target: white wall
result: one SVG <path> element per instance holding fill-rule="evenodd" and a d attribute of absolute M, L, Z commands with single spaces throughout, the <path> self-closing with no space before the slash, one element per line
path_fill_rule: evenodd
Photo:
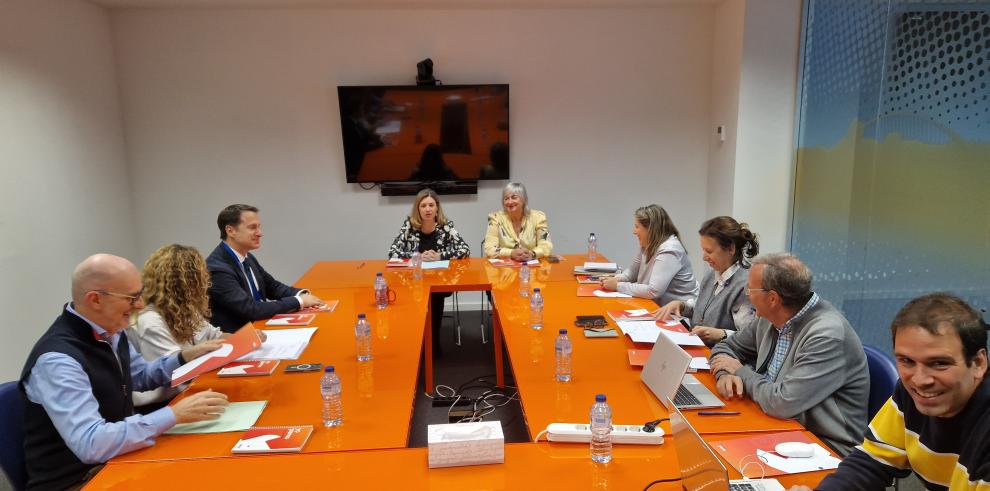
<path fill-rule="evenodd" d="M 739 87 L 738 127 L 733 198 L 733 214 L 747 221 L 761 235 L 761 252 L 785 251 L 789 243 L 789 231 L 795 156 L 794 130 L 800 27 L 802 12 L 801 2 L 790 0 L 746 0 L 743 40 L 741 77 Z"/>
<path fill-rule="evenodd" d="M 711 98 L 712 102 L 712 121 L 709 134 L 709 171 L 707 185 L 707 215 L 711 217 L 723 215 L 732 215 L 738 123 L 743 32 L 746 0 L 725 0 L 714 9 Z M 716 136 L 714 129 L 719 126 L 724 127 L 724 142 Z M 737 216 L 738 220 L 747 221 L 749 217 Z"/>
<path fill-rule="evenodd" d="M 127 132 L 139 254 L 146 255 L 165 242 L 193 244 L 208 253 L 218 240 L 215 218 L 221 207 L 237 201 L 259 205 L 266 236 L 258 256 L 276 276 L 291 282 L 317 260 L 384 257 L 412 198 L 386 198 L 345 183 L 335 87 L 339 84 L 411 84 L 417 61 L 432 56 L 438 77 L 447 83 L 511 83 L 512 178 L 528 185 L 532 206 L 548 212 L 557 252 L 582 252 L 589 231 L 599 234 L 602 252 L 627 264 L 636 247 L 631 233 L 633 209 L 655 201 L 666 207 L 689 239 L 685 242 L 700 268 L 700 255 L 693 231 L 704 219 L 710 121 L 712 5 L 692 5 L 655 8 L 606 9 L 318 10 L 124 10 L 112 12 Z M 477 196 L 444 198 L 444 207 L 478 256 L 487 213 L 500 208 L 500 182 L 484 184 Z"/>
<path fill-rule="evenodd" d="M 0 310 L 4 317 L 0 350 L 0 382 L 17 378 L 30 349 L 69 299 L 71 269 L 85 257 L 100 250 L 134 258 L 135 249 L 128 182 L 108 15 L 102 9 L 78 0 L 1 0 L 0 5 L 0 163 L 0 278 Z"/>

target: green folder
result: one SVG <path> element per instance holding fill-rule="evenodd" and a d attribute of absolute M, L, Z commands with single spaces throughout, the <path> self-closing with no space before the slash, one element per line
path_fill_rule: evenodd
<path fill-rule="evenodd" d="M 164 433 L 168 434 L 198 434 L 245 431 L 252 427 L 260 416 L 268 401 L 248 401 L 246 402 L 233 402 L 228 405 L 221 417 L 215 420 L 178 424 Z"/>

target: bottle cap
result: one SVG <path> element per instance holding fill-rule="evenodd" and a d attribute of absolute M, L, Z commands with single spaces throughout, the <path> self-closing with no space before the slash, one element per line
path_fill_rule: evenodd
<path fill-rule="evenodd" d="M 327 373 L 330 373 L 335 371 L 334 366 L 332 365 L 327 365 L 324 370 L 326 374 Z"/>
<path fill-rule="evenodd" d="M 597 394 L 595 398 L 596 402 L 606 402 L 606 398 L 605 394 Z"/>
<path fill-rule="evenodd" d="M 567 334 L 568 332 L 568 330 L 563 328 L 561 329 L 559 329 L 559 334 Z"/>
<path fill-rule="evenodd" d="M 383 273 L 381 272 L 377 272 L 376 275 L 378 277 L 382 277 L 383 275 Z"/>
<path fill-rule="evenodd" d="M 359 313 L 358 315 L 358 319 L 364 319 L 366 318 L 366 314 L 362 313 Z"/>
<path fill-rule="evenodd" d="M 534 288 L 534 293 L 539 293 L 541 291 L 540 288 Z"/>

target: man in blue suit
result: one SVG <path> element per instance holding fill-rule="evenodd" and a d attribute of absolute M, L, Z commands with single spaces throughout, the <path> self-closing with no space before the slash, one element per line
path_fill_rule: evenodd
<path fill-rule="evenodd" d="M 211 323 L 226 332 L 233 332 L 246 323 L 322 304 L 322 300 L 305 290 L 291 287 L 276 280 L 262 268 L 259 261 L 249 252 L 259 248 L 262 235 L 258 209 L 250 205 L 236 204 L 227 207 L 220 212 L 217 221 L 222 241 L 212 252 L 206 260 L 211 277 L 211 285 L 209 289 L 210 306 L 212 314 Z"/>

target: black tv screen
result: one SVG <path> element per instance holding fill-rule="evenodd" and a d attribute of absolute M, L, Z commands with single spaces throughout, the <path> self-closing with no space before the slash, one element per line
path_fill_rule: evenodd
<path fill-rule="evenodd" d="M 338 86 L 338 94 L 346 173 L 348 183 L 480 180 L 509 179 L 509 85 L 492 85 L 408 86 Z"/>

